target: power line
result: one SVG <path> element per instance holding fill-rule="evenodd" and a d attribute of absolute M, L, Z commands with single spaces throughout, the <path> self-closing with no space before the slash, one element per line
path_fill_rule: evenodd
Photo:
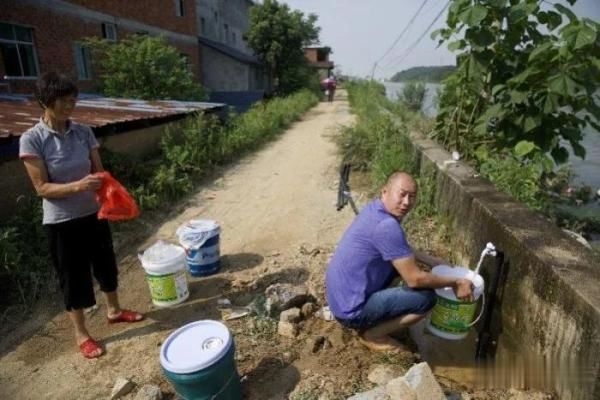
<path fill-rule="evenodd" d="M 402 31 L 392 44 L 386 51 L 373 65 L 371 73 L 371 79 L 373 79 L 376 70 L 379 62 L 381 62 L 392 50 L 397 44 L 410 27 L 414 22 L 416 18 L 429 0 L 424 0 L 422 4 Z"/>
<path fill-rule="evenodd" d="M 376 65 L 377 64 L 383 60 L 391 51 L 397 44 L 406 32 L 414 22 L 416 18 L 424 7 L 427 4 L 428 0 L 424 0 L 420 7 L 419 8 L 413 16 L 409 22 L 392 44 L 383 55 L 376 61 Z"/>
<path fill-rule="evenodd" d="M 444 13 L 450 4 L 450 0 L 448 0 L 445 5 L 426 29 L 420 36 L 405 52 L 405 53 L 393 60 L 387 64 L 382 68 L 389 68 L 395 65 L 399 64 L 406 59 L 423 38 L 426 36 L 429 31 Z"/>

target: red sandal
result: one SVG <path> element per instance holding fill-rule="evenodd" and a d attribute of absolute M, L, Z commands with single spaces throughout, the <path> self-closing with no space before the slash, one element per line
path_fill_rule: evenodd
<path fill-rule="evenodd" d="M 90 359 L 97 358 L 104 354 L 104 352 L 98 343 L 92 338 L 89 338 L 83 342 L 79 344 L 80 351 L 84 357 Z M 96 352 L 100 349 L 100 353 Z"/>
<path fill-rule="evenodd" d="M 118 316 L 114 317 L 107 317 L 109 323 L 114 323 L 125 322 L 130 323 L 142 321 L 144 319 L 144 315 L 134 311 L 123 309 Z"/>

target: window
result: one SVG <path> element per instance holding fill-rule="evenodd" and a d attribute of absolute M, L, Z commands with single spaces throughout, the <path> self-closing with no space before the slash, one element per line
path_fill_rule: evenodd
<path fill-rule="evenodd" d="M 237 37 L 236 38 L 236 33 L 234 32 L 232 32 L 232 44 L 235 45 L 236 45 Z"/>
<path fill-rule="evenodd" d="M 218 19 L 218 15 L 217 11 L 214 11 L 213 16 L 214 14 L 214 20 L 217 21 Z"/>
<path fill-rule="evenodd" d="M 184 15 L 184 0 L 175 0 L 176 14 L 177 17 L 183 17 Z"/>
<path fill-rule="evenodd" d="M 110 41 L 116 41 L 117 39 L 117 32 L 116 25 L 112 23 L 102 23 L 102 37 Z"/>
<path fill-rule="evenodd" d="M 224 42 L 227 43 L 228 43 L 229 39 L 229 28 L 228 24 L 224 24 Z"/>
<path fill-rule="evenodd" d="M 0 52 L 4 67 L 4 74 L 11 77 L 34 77 L 38 75 L 38 69 L 37 58 L 33 41 L 33 29 L 15 25 L 0 23 Z"/>
<path fill-rule="evenodd" d="M 206 21 L 204 17 L 202 17 L 201 16 L 200 21 L 201 34 L 204 36 L 206 35 Z"/>
<path fill-rule="evenodd" d="M 90 52 L 89 48 L 84 47 L 77 43 L 74 46 L 74 55 L 76 67 L 77 71 L 78 79 L 83 80 L 88 80 L 92 78 L 91 67 L 91 61 Z"/>

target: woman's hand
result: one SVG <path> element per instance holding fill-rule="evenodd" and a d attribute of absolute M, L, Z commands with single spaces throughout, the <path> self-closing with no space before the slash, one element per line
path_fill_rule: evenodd
<path fill-rule="evenodd" d="M 102 177 L 97 176 L 90 174 L 79 181 L 77 187 L 79 192 L 88 191 L 95 191 L 99 189 L 102 185 L 103 180 Z"/>
<path fill-rule="evenodd" d="M 474 298 L 473 292 L 474 286 L 471 280 L 467 279 L 458 279 L 453 287 L 454 292 L 457 298 L 460 300 L 468 302 L 473 302 Z"/>

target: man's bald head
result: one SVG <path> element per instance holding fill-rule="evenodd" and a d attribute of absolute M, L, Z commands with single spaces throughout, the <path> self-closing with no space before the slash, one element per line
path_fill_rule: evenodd
<path fill-rule="evenodd" d="M 381 191 L 381 199 L 387 212 L 398 218 L 404 217 L 413 207 L 415 205 L 417 192 L 417 182 L 408 174 L 402 171 L 398 171 L 391 174 L 387 180 Z"/>

